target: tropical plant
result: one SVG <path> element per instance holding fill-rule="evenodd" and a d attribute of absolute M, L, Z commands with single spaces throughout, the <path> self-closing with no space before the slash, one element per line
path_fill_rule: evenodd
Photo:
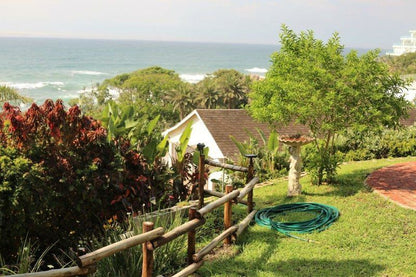
<path fill-rule="evenodd" d="M 249 77 L 233 69 L 221 69 L 214 72 L 196 84 L 197 93 L 196 100 L 196 105 L 201 108 L 220 108 L 237 109 L 247 104 L 247 93 L 248 93 L 251 81 Z"/>
<path fill-rule="evenodd" d="M 223 69 L 213 72 L 211 77 L 214 81 L 218 92 L 222 100 L 224 107 L 231 109 L 240 108 L 246 104 L 247 104 L 247 94 L 249 90 L 250 80 L 249 76 L 244 75 L 237 71 L 232 69 L 229 70 Z"/>
<path fill-rule="evenodd" d="M 1 85 L 0 86 L 0 103 L 6 102 L 21 103 L 29 103 L 33 101 L 31 98 L 23 96 L 15 89 L 7 86 Z"/>
<path fill-rule="evenodd" d="M 230 137 L 239 150 L 240 154 L 239 160 L 239 164 L 248 165 L 248 160 L 245 156 L 248 154 L 256 154 L 258 158 L 254 159 L 254 164 L 256 175 L 261 177 L 263 179 L 276 178 L 286 173 L 289 167 L 288 159 L 289 157 L 284 148 L 280 149 L 278 138 L 278 134 L 274 131 L 271 132 L 268 138 L 261 129 L 257 129 L 258 135 L 257 137 L 250 133 L 249 134 L 249 141 L 240 142 L 235 137 L 231 136 Z M 260 138 L 261 142 L 258 142 Z"/>
<path fill-rule="evenodd" d="M 194 96 L 193 85 L 186 83 L 180 83 L 178 87 L 171 90 L 167 91 L 165 98 L 166 100 L 173 104 L 173 111 L 179 111 L 179 119 L 181 120 L 190 112 L 194 109 Z"/>
<path fill-rule="evenodd" d="M 107 138 L 109 142 L 126 134 L 130 139 L 133 129 L 138 126 L 139 122 L 133 118 L 134 114 L 134 110 L 133 106 L 127 105 L 124 106 L 118 105 L 113 101 L 109 101 L 106 106 L 103 112 L 101 119 L 103 126 L 107 128 Z"/>
<path fill-rule="evenodd" d="M 332 159 L 336 153 L 334 145 L 336 135 L 350 128 L 358 130 L 369 129 L 379 126 L 396 126 L 402 116 L 406 114 L 406 110 L 409 104 L 402 94 L 402 89 L 408 84 L 397 75 L 390 75 L 385 65 L 378 61 L 379 51 L 370 51 L 358 57 L 357 51 L 352 51 L 345 55 L 337 32 L 326 43 L 315 38 L 312 31 L 302 32 L 298 35 L 283 24 L 281 35 L 281 50 L 272 54 L 272 65 L 263 81 L 254 83 L 250 97 L 249 111 L 254 118 L 277 125 L 286 125 L 290 123 L 299 123 L 307 126 L 315 139 L 314 144 L 318 156 L 314 180 L 319 184 L 334 177 L 337 166 L 326 163 L 328 159 L 337 163 L 337 159 Z"/>

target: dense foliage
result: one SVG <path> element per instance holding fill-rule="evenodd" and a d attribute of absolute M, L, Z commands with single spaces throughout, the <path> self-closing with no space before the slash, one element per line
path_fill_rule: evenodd
<path fill-rule="evenodd" d="M 412 74 L 416 74 L 416 53 L 408 53 L 398 56 L 393 56 L 387 55 L 382 57 L 381 60 L 382 62 L 386 63 L 389 69 L 392 73 L 396 73 L 402 75 Z"/>
<path fill-rule="evenodd" d="M 179 75 L 174 71 L 155 66 L 128 73 L 122 74 L 106 80 L 102 84 L 98 84 L 94 89 L 85 93 L 78 99 L 72 101 L 71 103 L 80 105 L 84 112 L 97 118 L 105 107 L 108 101 L 114 100 L 119 104 L 123 106 L 130 105 L 134 107 L 134 111 L 141 118 L 141 122 L 149 121 L 157 116 L 161 116 L 158 125 L 162 128 L 170 127 L 182 119 L 195 108 L 210 108 L 208 109 L 225 108 L 229 109 L 236 108 L 240 108 L 247 103 L 249 87 L 251 82 L 249 76 L 244 75 L 233 69 L 222 69 L 214 72 L 196 84 L 188 83 L 180 79 Z M 114 97 L 114 91 L 119 97 Z"/>
<path fill-rule="evenodd" d="M 324 181 L 331 181 L 339 163 L 334 146 L 334 139 L 336 135 L 350 128 L 358 130 L 368 129 L 378 126 L 394 126 L 398 124 L 399 118 L 406 114 L 407 102 L 401 94 L 403 87 L 407 84 L 396 75 L 390 75 L 386 66 L 378 61 L 378 51 L 370 51 L 360 57 L 355 50 L 345 55 L 338 34 L 334 34 L 326 43 L 315 38 L 312 31 L 303 32 L 299 35 L 283 25 L 281 36 L 281 50 L 272 54 L 272 65 L 268 72 L 264 81 L 254 83 L 253 89 L 250 95 L 251 100 L 249 110 L 254 118 L 274 124 L 287 124 L 294 122 L 306 125 L 310 130 L 312 136 L 316 139 L 314 143 L 315 148 L 314 161 L 311 173 L 315 176 L 314 181 L 320 184 Z"/>
<path fill-rule="evenodd" d="M 107 141 L 107 132 L 100 122 L 86 116 L 82 116 L 79 108 L 75 106 L 66 111 L 60 99 L 55 103 L 48 99 L 41 107 L 34 104 L 24 113 L 17 108 L 6 103 L 0 116 L 0 238 L 1 257 L 12 260 L 19 244 L 27 236 L 33 241 L 40 241 L 42 250 L 59 240 L 58 246 L 65 248 L 70 246 L 76 247 L 78 241 L 87 239 L 102 228 L 104 220 L 111 218 L 122 218 L 127 214 L 149 209 L 153 198 L 164 199 L 166 184 L 156 177 L 154 166 L 147 163 L 143 156 L 131 148 L 128 140 L 122 138 Z"/>
<path fill-rule="evenodd" d="M 416 156 L 416 127 L 406 127 L 408 128 L 392 129 L 385 129 L 381 131 L 371 131 L 363 133 L 355 132 L 349 132 L 339 137 L 336 142 L 336 149 L 343 154 L 346 160 L 359 160 L 378 159 L 392 157 L 399 157 Z"/>

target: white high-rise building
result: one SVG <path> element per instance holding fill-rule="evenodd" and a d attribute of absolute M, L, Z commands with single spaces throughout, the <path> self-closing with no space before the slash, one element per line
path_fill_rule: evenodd
<path fill-rule="evenodd" d="M 411 30 L 410 33 L 410 37 L 402 37 L 401 40 L 401 45 L 393 45 L 393 52 L 386 53 L 389 55 L 398 56 L 403 54 L 408 53 L 416 52 L 416 30 Z"/>

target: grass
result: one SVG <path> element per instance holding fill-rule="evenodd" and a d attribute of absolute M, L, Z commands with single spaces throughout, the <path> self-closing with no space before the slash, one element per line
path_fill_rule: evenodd
<path fill-rule="evenodd" d="M 416 276 L 416 211 L 402 208 L 374 193 L 364 185 L 365 178 L 373 171 L 379 168 L 400 162 L 415 161 L 416 158 L 400 158 L 346 163 L 341 166 L 337 183 L 333 185 L 312 186 L 308 177 L 302 178 L 303 196 L 292 198 L 286 198 L 287 181 L 278 181 L 272 185 L 259 188 L 255 190 L 254 197 L 257 204 L 257 209 L 292 202 L 315 202 L 332 205 L 338 208 L 341 213 L 340 219 L 328 229 L 320 233 L 298 235 L 301 237 L 308 238 L 319 243 L 310 243 L 286 237 L 279 233 L 257 225 L 251 226 L 239 239 L 232 249 L 208 262 L 197 272 L 199 276 Z"/>

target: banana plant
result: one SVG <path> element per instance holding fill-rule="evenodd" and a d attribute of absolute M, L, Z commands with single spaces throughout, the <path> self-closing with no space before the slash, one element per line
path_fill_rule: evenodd
<path fill-rule="evenodd" d="M 134 110 L 133 106 L 121 106 L 113 101 L 109 101 L 103 111 L 102 115 L 101 120 L 103 124 L 107 129 L 107 140 L 110 141 L 118 137 L 122 136 L 127 135 L 127 137 L 131 136 L 131 132 L 138 126 L 139 122 L 140 121 L 134 120 Z"/>

